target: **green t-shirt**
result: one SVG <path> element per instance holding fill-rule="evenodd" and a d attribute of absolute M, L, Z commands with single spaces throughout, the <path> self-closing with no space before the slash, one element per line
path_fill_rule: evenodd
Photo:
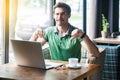
<path fill-rule="evenodd" d="M 70 25 L 68 32 L 64 37 L 60 37 L 59 32 L 58 34 L 57 30 L 55 26 L 54 27 L 50 27 L 45 30 L 45 39 L 48 41 L 50 50 L 51 59 L 56 60 L 68 61 L 68 59 L 72 57 L 73 58 L 79 58 L 79 62 L 80 61 L 81 55 L 81 46 L 80 41 L 81 43 L 82 39 L 77 39 L 79 38 L 73 39 L 74 40 L 70 41 L 71 36 L 71 32 L 75 29 L 77 29 L 75 27 L 71 26 Z"/>

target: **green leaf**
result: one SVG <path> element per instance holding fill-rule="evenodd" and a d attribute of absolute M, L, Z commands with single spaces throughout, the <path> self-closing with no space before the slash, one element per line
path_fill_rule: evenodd
<path fill-rule="evenodd" d="M 102 15 L 102 31 L 107 32 L 107 27 L 109 24 L 107 20 L 104 15 L 103 13 Z"/>

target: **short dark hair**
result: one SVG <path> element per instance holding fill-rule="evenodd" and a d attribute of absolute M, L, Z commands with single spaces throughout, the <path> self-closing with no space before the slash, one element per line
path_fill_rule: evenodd
<path fill-rule="evenodd" d="M 71 14 L 71 9 L 69 5 L 63 2 L 59 2 L 55 4 L 53 8 L 53 12 L 54 12 L 56 8 L 60 7 L 65 9 L 67 13 L 67 14 Z"/>

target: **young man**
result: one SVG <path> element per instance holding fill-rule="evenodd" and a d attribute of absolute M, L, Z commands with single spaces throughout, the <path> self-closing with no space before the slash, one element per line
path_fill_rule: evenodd
<path fill-rule="evenodd" d="M 35 41 L 37 41 L 38 38 L 39 40 L 42 44 L 42 45 L 46 43 L 47 41 L 49 44 L 51 56 L 52 59 L 55 60 L 59 60 L 68 61 L 68 59 L 72 57 L 79 58 L 79 62 L 80 61 L 81 55 L 81 43 L 83 47 L 86 48 L 87 51 L 93 55 L 91 56 L 97 57 L 99 56 L 99 52 L 97 48 L 88 37 L 88 36 L 79 29 L 71 25 L 68 21 L 69 17 L 70 19 L 71 14 L 71 10 L 70 6 L 65 3 L 61 2 L 58 3 L 54 6 L 53 11 L 54 18 L 56 22 L 56 26 L 54 27 L 50 27 L 48 28 L 44 31 L 40 28 L 35 31 L 32 36 L 30 40 Z"/>

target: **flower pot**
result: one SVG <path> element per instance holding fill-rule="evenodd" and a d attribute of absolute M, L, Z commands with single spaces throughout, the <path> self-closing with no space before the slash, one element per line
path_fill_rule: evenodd
<path fill-rule="evenodd" d="M 101 34 L 102 38 L 107 38 L 107 32 L 101 31 Z"/>

